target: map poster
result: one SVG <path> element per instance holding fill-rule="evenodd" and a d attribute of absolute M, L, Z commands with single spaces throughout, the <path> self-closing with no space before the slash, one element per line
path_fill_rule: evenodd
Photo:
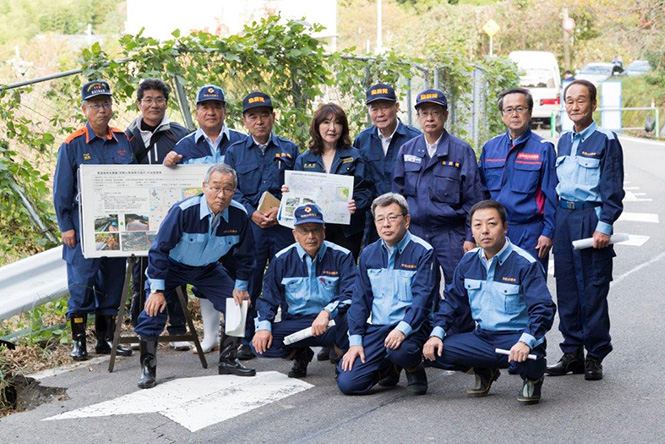
<path fill-rule="evenodd" d="M 210 165 L 184 165 L 171 168 L 160 165 L 82 165 L 79 170 L 81 225 L 81 234 L 83 254 L 85 258 L 146 256 L 159 227 L 171 207 L 176 203 L 188 197 L 201 193 L 203 179 Z"/>
<path fill-rule="evenodd" d="M 316 203 L 322 210 L 325 222 L 330 223 L 348 225 L 351 217 L 347 205 L 353 198 L 354 177 L 350 176 L 312 172 L 294 171 L 286 170 L 285 175 L 285 183 L 289 188 L 289 192 L 283 194 L 278 213 L 278 221 L 280 225 L 293 228 L 294 218 L 293 213 L 298 206 L 309 203 Z"/>

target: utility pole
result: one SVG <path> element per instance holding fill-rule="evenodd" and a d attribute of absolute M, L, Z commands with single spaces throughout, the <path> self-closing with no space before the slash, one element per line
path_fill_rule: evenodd
<path fill-rule="evenodd" d="M 575 24 L 573 19 L 569 18 L 568 13 L 568 8 L 563 7 L 562 10 L 562 19 L 563 39 L 564 61 L 565 69 L 571 69 L 570 56 L 570 50 L 569 46 L 570 40 L 570 34 L 574 28 Z"/>
<path fill-rule="evenodd" d="M 375 53 L 380 55 L 383 51 L 382 36 L 382 0 L 377 0 L 377 29 L 376 44 Z"/>

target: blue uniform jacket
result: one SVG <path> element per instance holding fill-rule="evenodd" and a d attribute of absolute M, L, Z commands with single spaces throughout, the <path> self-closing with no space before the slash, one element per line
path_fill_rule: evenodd
<path fill-rule="evenodd" d="M 615 133 L 598 127 L 594 121 L 590 126 L 580 133 L 569 132 L 562 135 L 558 143 L 558 156 L 556 160 L 556 171 L 559 181 L 557 192 L 561 199 L 580 202 L 589 201 L 602 203 L 595 209 L 599 220 L 596 230 L 605 234 L 611 234 L 613 224 L 619 217 L 624 209 L 622 201 L 625 195 L 623 187 L 624 178 L 623 155 L 622 148 Z"/>
<path fill-rule="evenodd" d="M 196 131 L 182 138 L 175 146 L 174 151 L 183 156 L 180 163 L 187 164 L 197 163 L 200 164 L 210 164 L 223 163 L 227 148 L 239 141 L 244 140 L 247 136 L 240 132 L 229 129 L 225 124 L 222 130 L 221 140 L 218 145 L 215 151 L 208 142 L 204 133 L 200 128 Z"/>
<path fill-rule="evenodd" d="M 59 148 L 53 186 L 53 200 L 58 223 L 61 232 L 76 229 L 76 239 L 79 243 L 79 219 L 78 209 L 79 205 L 78 170 L 79 166 L 85 164 L 131 164 L 135 162 L 131 147 L 126 136 L 122 130 L 110 127 L 107 137 L 101 138 L 97 137 L 88 123 L 82 128 L 68 136 Z"/>
<path fill-rule="evenodd" d="M 490 198 L 503 204 L 507 211 L 509 224 L 524 224 L 543 220 L 544 226 L 541 234 L 549 238 L 554 238 L 555 219 L 557 204 L 556 186 L 557 182 L 555 167 L 556 154 L 553 145 L 528 129 L 525 133 L 516 140 L 514 146 L 508 132 L 495 137 L 485 144 L 480 157 L 479 170 L 486 198 Z"/>
<path fill-rule="evenodd" d="M 353 145 L 360 150 L 366 161 L 366 174 L 367 180 L 373 183 L 373 196 L 376 197 L 391 191 L 392 185 L 395 159 L 401 146 L 408 141 L 420 135 L 420 131 L 413 127 L 405 124 L 398 120 L 398 125 L 389 145 L 387 153 L 384 153 L 381 141 L 378 135 L 378 131 L 377 127 L 373 125 L 366 129 L 358 135 L 354 141 Z"/>
<path fill-rule="evenodd" d="M 227 151 L 224 162 L 236 170 L 238 178 L 238 186 L 234 199 L 243 204 L 249 215 L 253 214 L 257 207 L 263 193 L 267 191 L 277 198 L 281 199 L 281 187 L 284 183 L 284 171 L 293 169 L 299 153 L 298 147 L 290 140 L 273 135 L 271 135 L 264 155 L 251 136 L 230 146 Z"/>
<path fill-rule="evenodd" d="M 356 278 L 357 270 L 351 251 L 325 240 L 316 256 L 313 260 L 297 242 L 277 253 L 269 266 L 264 278 L 263 294 L 257 301 L 257 330 L 270 330 L 279 306 L 281 307 L 284 320 L 294 316 L 317 315 L 324 309 L 330 313 L 331 319 L 335 317 L 340 309 L 345 309 L 351 302 L 352 288 Z"/>
<path fill-rule="evenodd" d="M 247 214 L 243 206 L 233 200 L 230 206 L 221 213 L 217 220 L 216 226 L 211 226 L 213 215 L 207 203 L 204 195 L 200 194 L 181 201 L 172 207 L 161 224 L 156 238 L 149 251 L 149 261 L 146 273 L 150 280 L 151 292 L 165 290 L 165 280 L 171 266 L 197 267 L 205 267 L 215 263 L 230 250 L 234 248 L 234 257 L 237 264 L 237 277 L 235 288 L 247 290 L 253 264 L 253 242 Z"/>
<path fill-rule="evenodd" d="M 431 335 L 443 339 L 447 331 L 457 323 L 472 325 L 471 319 L 477 323 L 480 329 L 495 332 L 523 332 L 519 340 L 526 343 L 532 349 L 543 342 L 545 334 L 552 328 L 556 307 L 547 288 L 545 272 L 540 263 L 529 254 L 506 239 L 506 245 L 490 260 L 489 268 L 482 248 L 477 248 L 466 253 L 455 270 L 453 281 L 446 289 L 445 294 L 434 317 L 434 328 Z"/>
<path fill-rule="evenodd" d="M 470 145 L 444 131 L 437 148 L 434 158 L 430 159 L 427 154 L 425 136 L 422 135 L 405 143 L 401 148 L 395 163 L 394 181 L 392 191 L 403 195 L 407 200 L 412 223 L 421 228 L 436 231 L 454 226 L 466 225 L 466 240 L 473 241 L 468 220 L 470 208 L 482 198 L 482 188 L 475 154 Z"/>
<path fill-rule="evenodd" d="M 352 302 L 348 314 L 350 345 L 361 345 L 367 326 L 367 320 L 371 313 L 371 325 L 393 325 L 407 336 L 420 329 L 430 317 L 436 294 L 433 264 L 435 258 L 432 246 L 419 237 L 407 232 L 404 238 L 390 252 L 384 241 L 380 239 L 366 247 L 360 255 L 358 273 L 353 291 Z"/>
<path fill-rule="evenodd" d="M 350 225 L 341 227 L 347 237 L 363 231 L 365 227 L 365 221 L 367 212 L 371 206 L 372 198 L 371 182 L 367 180 L 366 173 L 365 162 L 359 150 L 353 147 L 337 148 L 329 173 L 354 176 L 354 183 L 353 198 L 356 204 L 356 210 L 355 214 L 351 215 Z M 312 172 L 325 172 L 321 154 L 314 154 L 307 150 L 296 161 L 294 170 Z"/>

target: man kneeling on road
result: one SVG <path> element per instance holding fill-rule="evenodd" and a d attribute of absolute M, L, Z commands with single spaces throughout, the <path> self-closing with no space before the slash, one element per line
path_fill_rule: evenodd
<path fill-rule="evenodd" d="M 358 273 L 348 314 L 350 348 L 338 366 L 338 386 L 342 393 L 349 395 L 368 393 L 377 382 L 382 386 L 394 386 L 399 382 L 401 367 L 406 369 L 409 393 L 416 395 L 426 394 L 427 380 L 422 358 L 421 351 L 430 329 L 428 320 L 435 300 L 434 269 L 434 253 L 431 245 L 408 231 L 410 220 L 407 202 L 403 196 L 387 192 L 374 200 L 371 207 L 373 217 L 380 239 L 366 247 L 360 255 Z M 371 324 L 367 321 L 371 313 Z"/>
<path fill-rule="evenodd" d="M 478 397 L 487 395 L 492 384 L 500 375 L 499 368 L 508 368 L 510 360 L 517 363 L 517 371 L 523 379 L 523 386 L 517 400 L 528 405 L 540 401 L 542 383 L 546 365 L 546 350 L 545 333 L 551 328 L 556 309 L 546 284 L 545 272 L 540 263 L 527 252 L 512 244 L 506 236 L 506 210 L 500 203 L 486 199 L 474 205 L 470 210 L 471 230 L 479 247 L 465 254 L 455 271 L 453 281 L 447 288 L 443 299 L 434 317 L 434 328 L 423 350 L 423 355 L 436 367 L 455 370 L 467 371 L 472 367 L 476 377 L 476 386 L 466 394 Z M 451 326 L 461 320 L 468 320 L 467 325 L 473 325 L 471 318 L 477 325 L 476 330 L 446 335 Z M 508 356 L 495 353 L 496 348 L 510 351 Z M 536 360 L 527 359 L 530 352 L 536 355 Z"/>
<path fill-rule="evenodd" d="M 253 349 L 262 357 L 280 357 L 293 356 L 294 362 L 288 377 L 301 378 L 307 376 L 307 367 L 314 354 L 310 346 L 336 347 L 339 356 L 348 348 L 347 324 L 345 312 L 351 302 L 352 289 L 356 276 L 356 264 L 350 251 L 331 242 L 325 241 L 325 225 L 321 209 L 312 203 L 298 207 L 294 212 L 295 220 L 293 233 L 296 243 L 278 252 L 270 263 L 264 278 L 263 293 L 257 302 L 256 332 L 252 341 Z M 284 337 L 308 327 L 312 328 L 313 337 L 299 341 L 287 347 L 283 344 Z M 279 306 L 282 310 L 282 322 L 273 322 Z M 328 324 L 332 318 L 336 324 L 329 328 Z"/>
<path fill-rule="evenodd" d="M 149 252 L 147 275 L 150 294 L 140 315 L 135 330 L 140 339 L 140 360 L 142 368 L 141 378 L 138 383 L 139 388 L 150 388 L 156 385 L 156 353 L 158 338 L 166 324 L 166 300 L 164 296 L 183 284 L 195 285 L 212 303 L 217 310 L 223 313 L 226 307 L 226 299 L 232 297 L 238 305 L 250 298 L 247 290 L 253 264 L 253 247 L 249 218 L 243 206 L 232 200 L 237 184 L 237 176 L 232 168 L 224 164 L 215 164 L 207 171 L 203 184 L 203 194 L 191 197 L 174 205 L 162 223 Z M 255 376 L 255 369 L 244 367 L 237 359 L 236 352 L 241 339 L 225 335 L 222 324 L 220 344 L 219 374 L 233 374 L 239 376 Z M 237 279 L 234 284 L 228 271 L 217 261 L 233 248 L 237 267 Z"/>

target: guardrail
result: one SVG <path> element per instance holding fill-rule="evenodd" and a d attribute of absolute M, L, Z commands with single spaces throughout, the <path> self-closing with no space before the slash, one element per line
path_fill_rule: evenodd
<path fill-rule="evenodd" d="M 621 108 L 617 107 L 609 107 L 596 109 L 595 113 L 606 111 L 618 111 L 622 112 L 627 111 L 654 111 L 654 134 L 656 138 L 660 138 L 660 124 L 659 107 L 650 106 L 648 107 L 625 107 Z M 557 115 L 564 112 L 563 110 L 551 112 L 550 127 L 550 134 L 553 139 L 555 137 L 556 123 L 556 119 Z M 645 129 L 642 127 L 622 127 L 621 130 L 636 130 Z"/>
<path fill-rule="evenodd" d="M 66 263 L 62 259 L 62 245 L 52 249 L 18 261 L 0 268 L 0 320 L 4 320 L 17 314 L 68 294 L 66 268 Z"/>

